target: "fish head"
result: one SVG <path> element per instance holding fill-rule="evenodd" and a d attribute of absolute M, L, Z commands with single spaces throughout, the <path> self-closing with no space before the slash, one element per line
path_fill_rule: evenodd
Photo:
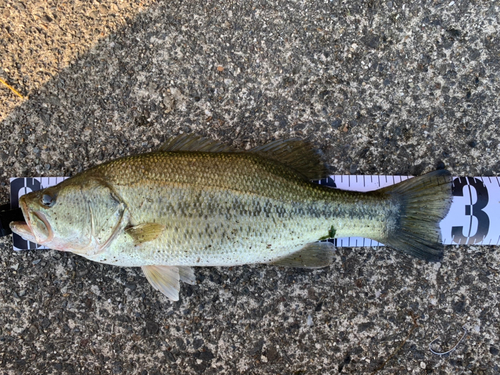
<path fill-rule="evenodd" d="M 110 188 L 101 182 L 90 179 L 85 181 L 69 179 L 55 186 L 24 195 L 18 200 L 24 216 L 25 222 L 12 222 L 10 226 L 13 232 L 27 240 L 53 249 L 72 252 L 82 255 L 90 255 L 100 251 L 116 236 L 116 231 L 121 228 L 120 224 L 123 218 L 124 206 L 113 195 Z"/>

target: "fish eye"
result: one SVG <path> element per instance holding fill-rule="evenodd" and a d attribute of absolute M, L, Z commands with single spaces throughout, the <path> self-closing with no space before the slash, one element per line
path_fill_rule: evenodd
<path fill-rule="evenodd" d="M 43 205 L 47 207 L 51 207 L 55 204 L 56 200 L 55 197 L 53 197 L 47 194 L 44 194 L 42 197 L 41 201 Z"/>

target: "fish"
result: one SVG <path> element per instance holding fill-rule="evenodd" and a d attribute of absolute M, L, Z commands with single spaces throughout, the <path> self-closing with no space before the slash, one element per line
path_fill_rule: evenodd
<path fill-rule="evenodd" d="M 196 284 L 195 267 L 265 264 L 292 267 L 319 268 L 329 266 L 334 260 L 335 246 L 326 239 L 352 236 L 370 238 L 402 252 L 427 261 L 441 261 L 444 252 L 440 237 L 439 221 L 448 213 L 452 198 L 451 176 L 447 170 L 438 170 L 374 191 L 365 193 L 335 189 L 313 182 L 330 176 L 330 168 L 310 143 L 297 139 L 278 140 L 244 151 L 195 135 L 181 135 L 171 139 L 156 151 L 123 157 L 97 165 L 56 185 L 24 195 L 20 199 L 24 220 L 10 223 L 11 230 L 25 239 L 56 250 L 71 252 L 95 262 L 126 267 L 141 267 L 151 285 L 173 301 L 179 300 L 180 282 Z"/>

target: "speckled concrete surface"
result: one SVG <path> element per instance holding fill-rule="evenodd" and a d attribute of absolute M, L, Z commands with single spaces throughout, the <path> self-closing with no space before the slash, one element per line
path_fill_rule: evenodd
<path fill-rule="evenodd" d="M 454 175 L 499 175 L 500 70 L 499 5 L 489 1 L 402 2 L 396 1 L 250 1 L 246 2 L 182 1 L 108 1 L 104 2 L 4 0 L 0 5 L 0 76 L 26 97 L 22 100 L 0 85 L 0 195 L 7 202 L 9 176 L 68 175 L 117 156 L 152 150 L 173 134 L 195 132 L 244 149 L 275 139 L 296 136 L 310 140 L 323 150 L 327 161 L 341 174 L 419 174 L 445 165 Z M 310 271 L 263 266 L 197 269 L 198 286 L 184 286 L 180 302 L 172 303 L 153 290 L 139 271 L 95 264 L 73 255 L 53 251 L 11 252 L 10 238 L 1 239 L 0 286 L 0 365 L 2 374 L 237 374 L 394 373 L 499 374 L 499 323 L 500 253 L 497 247 L 462 246 L 448 248 L 442 264 L 428 264 L 385 249 L 338 249 L 335 264 L 326 269 Z M 464 325 L 468 334 L 453 353 L 440 357 L 427 350 L 430 342 L 439 337 L 435 350 L 448 350 L 459 340 Z"/>

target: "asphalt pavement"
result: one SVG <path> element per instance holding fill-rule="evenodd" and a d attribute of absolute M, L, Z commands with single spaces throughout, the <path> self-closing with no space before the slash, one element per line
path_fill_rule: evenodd
<path fill-rule="evenodd" d="M 4 0 L 0 4 L 0 77 L 22 96 L 0 83 L 0 203 L 9 202 L 9 178 L 24 176 L 70 176 L 89 167 L 120 156 L 155 150 L 172 135 L 194 132 L 243 150 L 277 139 L 297 137 L 313 142 L 338 174 L 420 174 L 445 167 L 455 176 L 499 176 L 500 79 L 500 5 L 494 1 L 198 1 L 48 1 Z M 442 263 L 426 263 L 385 248 L 337 248 L 334 265 L 318 271 L 258 265 L 227 268 L 197 268 L 197 286 L 183 285 L 180 301 L 172 303 L 151 287 L 139 269 L 113 267 L 91 262 L 72 254 L 48 250 L 13 252 L 10 236 L 0 239 L 0 373 L 5 374 L 426 374 L 500 374 L 500 358 L 500 252 L 497 246 L 448 246 Z"/>

